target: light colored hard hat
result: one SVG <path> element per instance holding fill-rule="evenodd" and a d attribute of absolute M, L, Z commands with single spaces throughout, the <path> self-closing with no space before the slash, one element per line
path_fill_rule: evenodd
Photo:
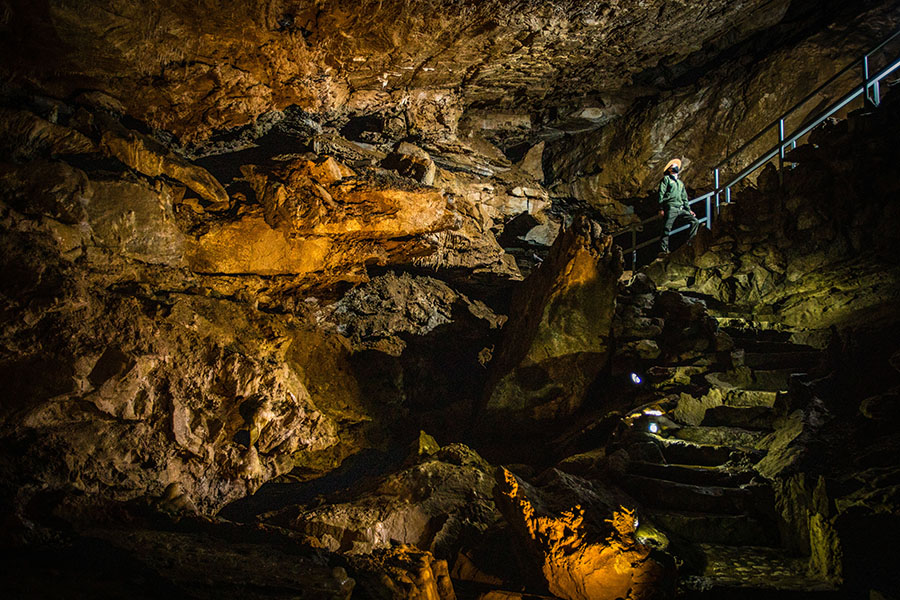
<path fill-rule="evenodd" d="M 673 159 L 667 163 L 666 168 L 665 166 L 664 172 L 668 172 L 673 166 L 677 166 L 680 171 L 682 166 L 682 162 L 681 160 L 676 158 L 677 159 Z"/>

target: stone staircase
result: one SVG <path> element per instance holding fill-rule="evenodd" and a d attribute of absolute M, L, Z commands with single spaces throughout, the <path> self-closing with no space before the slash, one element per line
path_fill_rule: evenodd
<path fill-rule="evenodd" d="M 770 598 L 818 598 L 836 593 L 829 581 L 808 571 L 808 556 L 795 556 L 782 547 L 773 485 L 753 468 L 766 454 L 778 421 L 776 402 L 781 394 L 787 394 L 789 377 L 813 368 L 821 358 L 820 350 L 789 341 L 783 332 L 729 330 L 736 345 L 733 357 L 739 366 L 730 371 L 705 375 L 711 391 L 698 400 L 706 410 L 687 412 L 674 408 L 661 415 L 646 410 L 642 417 L 631 419 L 631 427 L 622 435 L 621 442 L 630 459 L 618 483 L 638 502 L 641 519 L 667 535 L 670 551 L 682 561 L 682 595 L 689 598 L 739 597 Z"/>

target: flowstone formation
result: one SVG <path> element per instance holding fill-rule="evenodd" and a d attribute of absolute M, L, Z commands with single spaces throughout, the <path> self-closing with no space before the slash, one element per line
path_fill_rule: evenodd
<path fill-rule="evenodd" d="M 783 174 L 767 171 L 735 193 L 713 230 L 641 272 L 626 271 L 613 234 L 655 206 L 642 201 L 671 155 L 685 155 L 686 175 L 711 165 L 900 22 L 895 3 L 769 0 L 734 3 L 407 0 L 315 2 L 284 0 L 242 3 L 6 0 L 0 2 L 0 469 L 1 546 L 12 557 L 0 581 L 15 597 L 392 598 L 400 600 L 658 598 L 808 592 L 887 597 L 898 587 L 889 551 L 897 530 L 897 445 L 891 429 L 899 388 L 896 180 L 897 99 L 885 79 L 883 105 L 828 124 L 790 154 Z"/>

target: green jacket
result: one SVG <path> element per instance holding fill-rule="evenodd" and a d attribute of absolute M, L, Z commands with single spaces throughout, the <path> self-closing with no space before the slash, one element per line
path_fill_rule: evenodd
<path fill-rule="evenodd" d="M 668 208 L 682 208 L 689 211 L 690 207 L 688 200 L 688 196 L 684 184 L 680 179 L 676 179 L 667 174 L 663 178 L 659 187 L 659 204 Z"/>

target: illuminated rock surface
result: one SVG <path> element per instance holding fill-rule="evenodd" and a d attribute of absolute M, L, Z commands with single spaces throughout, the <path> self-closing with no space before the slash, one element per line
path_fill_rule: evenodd
<path fill-rule="evenodd" d="M 635 518 L 633 512 L 624 507 L 613 511 L 603 533 L 596 531 L 588 532 L 583 509 L 578 504 L 558 515 L 547 512 L 538 499 L 524 490 L 514 475 L 503 469 L 498 474 L 497 504 L 516 532 L 524 536 L 530 551 L 535 555 L 552 595 L 570 600 L 665 597 L 668 592 L 665 585 L 665 569 L 649 557 L 650 549 L 638 543 L 635 538 Z"/>
<path fill-rule="evenodd" d="M 404 1 L 223 3 L 53 1 L 0 3 L 0 506 L 4 515 L 0 546 L 11 557 L 0 583 L 14 597 L 372 598 L 517 600 L 531 598 L 891 597 L 899 587 L 893 555 L 898 526 L 898 444 L 892 421 L 900 388 L 898 121 L 894 75 L 882 82 L 882 107 L 844 110 L 789 153 L 783 174 L 768 168 L 738 187 L 712 230 L 637 273 L 626 271 L 610 233 L 656 211 L 653 193 L 663 162 L 682 155 L 688 187 L 703 189 L 709 168 L 815 86 L 900 24 L 897 3 L 880 1 L 600 2 Z M 814 97 L 798 119 L 839 92 Z"/>

